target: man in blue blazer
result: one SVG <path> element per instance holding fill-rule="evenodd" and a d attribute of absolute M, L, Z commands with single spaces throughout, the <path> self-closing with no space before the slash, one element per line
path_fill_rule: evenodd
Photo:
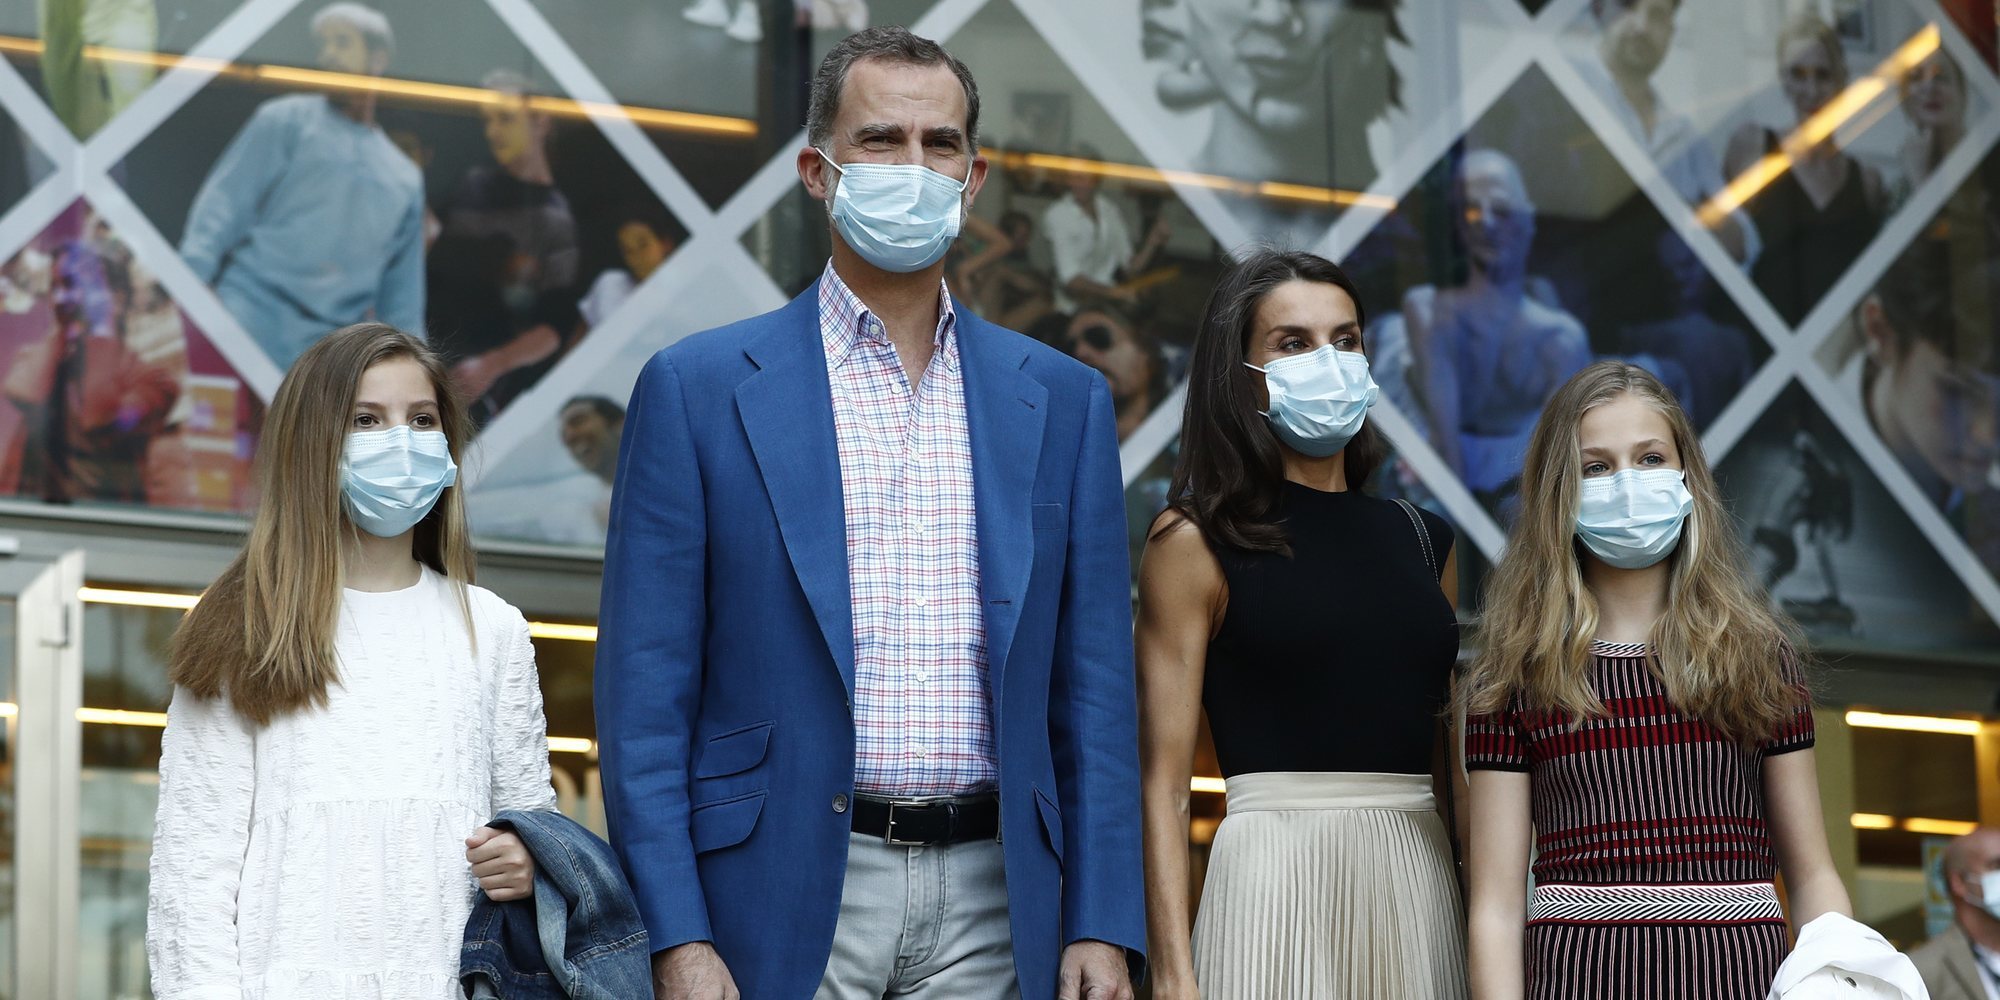
<path fill-rule="evenodd" d="M 910 993 L 947 998 L 1129 999 L 1144 943 L 1134 687 L 1124 513 L 1113 409 L 1103 378 L 1058 352 L 974 317 L 944 289 L 942 258 L 986 175 L 977 147 L 978 95 L 970 73 L 939 46 L 899 28 L 871 28 L 838 44 L 818 70 L 799 172 L 809 194 L 827 204 L 835 251 L 821 281 L 784 309 L 686 339 L 656 355 L 640 374 L 627 415 L 609 529 L 595 695 L 610 829 L 651 937 L 658 998 L 869 998 Z"/>

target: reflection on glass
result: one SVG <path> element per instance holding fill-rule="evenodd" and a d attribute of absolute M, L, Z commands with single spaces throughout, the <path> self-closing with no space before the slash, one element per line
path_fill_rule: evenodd
<path fill-rule="evenodd" d="M 161 730 L 153 726 L 88 724 L 83 730 L 80 818 L 79 986 L 83 997 L 136 998 L 151 996 L 144 947 L 150 849 L 157 796 Z M 166 670 L 169 642 L 182 614 L 174 610 L 87 604 L 84 621 L 84 704 L 91 707 L 142 712 L 163 712 L 170 696 Z"/>
<path fill-rule="evenodd" d="M 1789 151 L 1789 168 L 1751 196 L 1744 205 L 1765 246 L 1752 268 L 1752 277 L 1786 323 L 1797 325 L 1867 245 L 1880 226 L 1886 196 L 1880 172 L 1843 151 L 1831 132 L 1812 146 Z M 1775 46 L 1779 81 L 1798 133 L 1849 86 L 1850 76 L 1845 50 L 1835 29 L 1815 12 L 1802 10 L 1786 23 Z M 1781 130 L 1755 122 L 1744 122 L 1731 138 L 1724 160 L 1725 175 L 1736 178 L 1751 170 L 1760 158 L 1787 152 Z"/>

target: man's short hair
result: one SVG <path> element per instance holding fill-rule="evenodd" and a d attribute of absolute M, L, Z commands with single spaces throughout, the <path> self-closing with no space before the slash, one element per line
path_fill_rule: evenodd
<path fill-rule="evenodd" d="M 980 103 L 976 84 L 968 68 L 936 42 L 916 35 L 901 26 L 872 27 L 848 36 L 827 53 L 816 72 L 811 88 L 807 125 L 809 143 L 824 150 L 829 138 L 833 120 L 837 117 L 845 83 L 853 65 L 864 60 L 878 60 L 894 64 L 922 67 L 941 65 L 949 67 L 960 82 L 966 98 L 966 139 L 970 149 L 977 150 Z"/>
<path fill-rule="evenodd" d="M 2000 266 L 1986 261 L 1961 263 L 1954 261 L 1949 243 L 1933 238 L 1922 238 L 1905 250 L 1884 276 L 1874 296 L 1894 337 L 1894 351 L 1899 357 L 1919 343 L 1929 343 L 1946 357 L 1992 374 L 2000 374 L 2000 350 L 2000 270 Z"/>
<path fill-rule="evenodd" d="M 626 413 L 624 408 L 609 398 L 599 395 L 580 395 L 571 398 L 563 404 L 558 413 L 565 412 L 571 408 L 580 405 L 587 406 L 608 424 L 622 423 Z"/>
<path fill-rule="evenodd" d="M 360 32 L 372 50 L 388 55 L 394 52 L 394 38 L 390 22 L 379 10 L 351 0 L 342 0 L 323 7 L 311 19 L 310 28 L 316 34 L 328 23 L 336 21 L 348 24 Z"/>
<path fill-rule="evenodd" d="M 482 87 L 488 90 L 496 91 L 520 97 L 533 96 L 536 92 L 534 84 L 528 76 L 516 70 L 505 68 L 498 68 L 487 73 L 482 79 Z"/>
<path fill-rule="evenodd" d="M 1590 0 L 1590 9 L 1597 20 L 1601 22 L 1607 18 L 1623 12 L 1638 4 L 1642 0 Z M 1669 0 L 1672 6 L 1677 13 L 1682 5 L 1682 0 Z"/>

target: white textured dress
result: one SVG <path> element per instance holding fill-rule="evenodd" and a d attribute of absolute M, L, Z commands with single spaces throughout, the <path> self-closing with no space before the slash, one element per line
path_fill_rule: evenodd
<path fill-rule="evenodd" d="M 147 947 L 157 1000 L 442 1000 L 460 997 L 458 953 L 476 889 L 463 840 L 501 809 L 553 809 L 543 706 L 526 624 L 519 612 L 485 589 L 468 587 L 476 654 L 453 585 L 427 568 L 415 586 L 386 594 L 345 590 L 335 637 L 341 679 L 326 708 L 289 713 L 258 729 L 233 711 L 226 698 L 200 699 L 176 689 L 163 739 L 159 806 L 151 868 Z"/>

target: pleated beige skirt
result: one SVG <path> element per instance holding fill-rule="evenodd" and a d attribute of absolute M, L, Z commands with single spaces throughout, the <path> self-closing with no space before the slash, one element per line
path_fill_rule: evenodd
<path fill-rule="evenodd" d="M 1227 813 L 1215 835 L 1193 933 L 1193 961 L 1203 1000 L 1463 1000 L 1467 994 L 1463 921 L 1446 831 L 1437 813 L 1428 775 L 1267 771 L 1227 779 Z"/>

